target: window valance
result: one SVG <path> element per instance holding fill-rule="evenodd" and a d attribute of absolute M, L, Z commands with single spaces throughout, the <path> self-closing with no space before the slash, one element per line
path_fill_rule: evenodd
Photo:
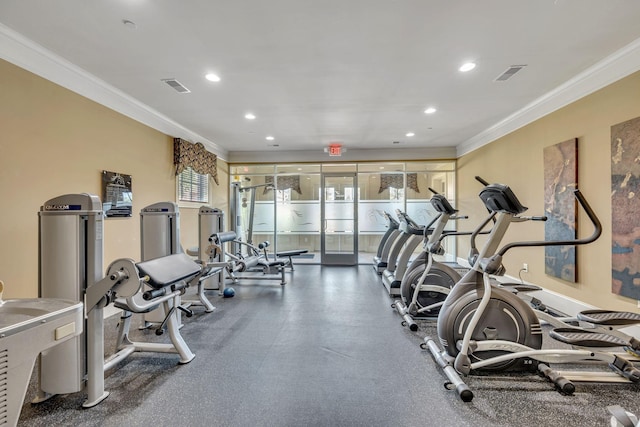
<path fill-rule="evenodd" d="M 404 185 L 403 180 L 403 174 L 380 174 L 380 187 L 378 193 L 381 193 L 388 188 L 402 189 Z M 420 192 L 418 186 L 417 177 L 417 173 L 406 173 L 407 181 L 407 188 L 411 189 L 418 193 Z"/>
<path fill-rule="evenodd" d="M 291 189 L 301 195 L 300 180 L 300 175 L 293 175 L 291 176 L 278 176 L 276 182 L 276 189 L 281 190 Z M 265 176 L 265 184 L 274 184 L 274 176 Z M 266 194 L 270 189 L 269 187 L 265 187 L 263 194 Z"/>
<path fill-rule="evenodd" d="M 174 163 L 176 166 L 176 175 L 178 175 L 188 167 L 192 168 L 194 172 L 201 174 L 209 174 L 215 183 L 219 185 L 217 174 L 217 156 L 207 150 L 202 143 L 191 143 L 180 138 L 174 138 Z"/>

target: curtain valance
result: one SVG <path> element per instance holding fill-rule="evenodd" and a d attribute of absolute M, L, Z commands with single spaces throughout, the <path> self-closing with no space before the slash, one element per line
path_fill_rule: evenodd
<path fill-rule="evenodd" d="M 207 150 L 202 143 L 191 143 L 180 138 L 174 138 L 174 163 L 176 166 L 176 176 L 188 167 L 192 168 L 194 172 L 201 174 L 209 174 L 216 184 L 219 184 L 217 174 L 217 156 Z"/>
<path fill-rule="evenodd" d="M 388 188 L 402 189 L 404 185 L 403 180 L 403 174 L 380 174 L 380 185 L 378 193 L 381 193 Z M 418 193 L 420 192 L 418 187 L 417 178 L 417 173 L 406 173 L 407 181 L 407 188 L 411 189 Z"/>
<path fill-rule="evenodd" d="M 293 175 L 291 176 L 278 176 L 277 178 L 275 187 L 279 190 L 291 189 L 301 195 L 300 180 L 300 175 Z M 274 176 L 265 176 L 265 184 L 274 184 Z M 265 187 L 263 194 L 266 194 L 271 188 Z"/>

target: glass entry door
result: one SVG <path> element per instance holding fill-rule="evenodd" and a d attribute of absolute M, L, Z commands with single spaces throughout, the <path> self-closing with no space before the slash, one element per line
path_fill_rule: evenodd
<path fill-rule="evenodd" d="M 325 265 L 357 265 L 357 240 L 357 185 L 355 173 L 328 173 L 322 175 L 321 202 L 322 227 L 321 232 L 321 262 Z"/>

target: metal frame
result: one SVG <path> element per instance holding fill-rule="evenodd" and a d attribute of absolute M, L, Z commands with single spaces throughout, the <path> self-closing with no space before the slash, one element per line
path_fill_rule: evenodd
<path fill-rule="evenodd" d="M 358 265 L 358 187 L 357 172 L 334 172 L 330 173 L 321 173 L 321 233 L 321 265 Z M 354 216 L 353 221 L 354 226 L 353 235 L 353 254 L 344 253 L 334 254 L 327 253 L 326 246 L 326 220 L 326 178 L 331 178 L 333 177 L 346 177 L 353 178 L 354 198 L 352 203 Z"/>

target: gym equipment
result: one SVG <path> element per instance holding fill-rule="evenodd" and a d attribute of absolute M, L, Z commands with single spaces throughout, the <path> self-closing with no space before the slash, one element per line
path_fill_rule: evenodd
<path fill-rule="evenodd" d="M 640 420 L 633 414 L 625 410 L 621 406 L 617 405 L 612 405 L 607 407 L 607 409 L 612 416 L 610 420 L 610 425 L 613 427 L 640 427 Z"/>
<path fill-rule="evenodd" d="M 65 394 L 81 391 L 86 381 L 87 397 L 83 407 L 93 407 L 109 395 L 104 389 L 104 372 L 135 351 L 172 352 L 180 354 L 180 363 L 188 363 L 194 356 L 180 335 L 175 307 L 179 307 L 176 301 L 190 284 L 196 284 L 205 269 L 185 254 L 175 254 L 138 263 L 128 259 L 119 259 L 111 263 L 104 278 L 102 273 L 103 257 L 103 210 L 98 196 L 86 194 L 69 194 L 46 201 L 39 213 L 39 282 L 40 296 L 46 298 L 62 298 L 77 302 L 84 301 L 85 315 L 84 333 L 42 354 L 40 358 L 39 389 L 34 403 L 41 402 L 56 394 Z M 132 313 L 145 313 L 156 308 L 162 303 L 167 317 L 155 334 L 162 334 L 166 324 L 172 344 L 130 342 L 128 335 Z M 123 310 L 118 335 L 116 354 L 104 360 L 104 308 L 111 303 Z M 151 288 L 142 294 L 143 285 Z"/>
<path fill-rule="evenodd" d="M 276 187 L 272 183 L 268 183 L 242 187 L 240 182 L 231 183 L 230 203 L 232 220 L 231 231 L 236 233 L 235 241 L 230 244 L 229 253 L 237 254 L 241 257 L 250 257 L 254 256 L 255 250 L 250 246 L 253 246 L 253 231 L 256 201 L 256 189 L 261 188 L 276 190 Z M 307 249 L 292 249 L 294 250 L 276 251 L 276 258 L 287 258 L 288 260 L 284 266 L 294 272 L 293 258 L 309 252 Z M 248 192 L 250 194 L 248 223 L 245 237 L 242 227 L 242 219 L 240 214 L 241 206 L 246 207 L 247 200 L 241 195 Z M 212 233 L 207 234 L 206 238 L 210 237 Z M 239 243 L 245 241 L 248 245 Z M 245 177 L 246 182 L 251 178 Z M 273 237 L 277 240 L 277 235 Z M 275 247 L 277 248 L 277 241 Z M 223 231 L 222 229 L 217 231 Z"/>
<path fill-rule="evenodd" d="M 50 298 L 2 300 L 4 285 L 0 280 L 0 385 L 0 425 L 16 426 L 17 424 L 36 359 L 41 352 L 55 347 L 81 334 L 83 330 L 83 304 L 80 302 Z"/>
<path fill-rule="evenodd" d="M 508 186 L 500 184 L 490 184 L 481 191 L 480 197 L 491 213 L 474 232 L 478 232 L 495 217 L 495 224 L 473 267 L 452 289 L 441 308 L 437 323 L 438 339 L 443 349 L 430 337 L 425 337 L 422 347 L 429 350 L 463 401 L 472 401 L 473 393 L 460 377 L 480 370 L 493 371 L 523 371 L 536 370 L 550 380 L 564 393 L 571 394 L 576 389 L 571 381 L 623 381 L 640 382 L 640 372 L 627 359 L 609 352 L 590 349 L 542 349 L 542 331 L 540 322 L 532 308 L 515 294 L 491 285 L 490 275 L 502 275 L 505 271 L 502 261 L 504 254 L 512 248 L 558 245 L 583 245 L 593 242 L 600 236 L 602 229 L 600 222 L 582 194 L 576 189 L 574 195 L 593 224 L 594 230 L 590 236 L 582 239 L 555 241 L 529 241 L 508 243 L 498 250 L 499 245 L 511 223 L 532 220 L 545 221 L 546 217 L 526 217 L 520 215 L 528 209 L 522 205 Z M 549 333 L 552 338 L 573 345 L 588 345 L 592 347 L 617 347 L 604 335 L 575 328 L 570 331 L 556 329 Z M 561 373 L 550 368 L 549 363 L 574 363 L 588 361 L 606 362 L 613 372 L 612 376 L 581 371 Z"/>
<path fill-rule="evenodd" d="M 199 244 L 198 248 L 187 250 L 188 254 L 196 257 L 201 263 L 212 262 L 222 262 L 221 258 L 212 257 L 206 252 L 209 245 L 209 237 L 213 234 L 224 231 L 224 212 L 220 209 L 203 206 L 199 208 L 198 219 L 198 228 Z M 203 280 L 204 290 L 218 290 L 220 295 L 224 289 L 221 284 L 224 279 L 221 269 L 219 272 L 211 275 L 205 280 Z"/>
<path fill-rule="evenodd" d="M 190 284 L 196 284 L 202 271 L 201 266 L 193 261 L 188 255 L 181 253 L 136 263 L 129 259 L 119 259 L 111 263 L 104 278 L 86 289 L 85 308 L 87 313 L 87 399 L 82 407 L 94 407 L 110 394 L 104 390 L 104 372 L 116 365 L 134 352 L 149 352 L 178 353 L 180 357 L 179 364 L 187 364 L 195 357 L 180 334 L 176 308 L 180 308 L 177 298 L 182 295 Z M 171 343 L 154 343 L 132 342 L 129 338 L 129 330 L 133 313 L 145 313 L 156 308 L 162 303 L 166 318 L 156 331 L 156 335 L 162 335 L 166 326 Z M 123 310 L 120 322 L 115 353 L 104 360 L 104 308 L 111 302 L 118 308 Z M 148 287 L 152 289 L 141 292 Z"/>
<path fill-rule="evenodd" d="M 57 197 L 44 203 L 39 212 L 39 298 L 57 298 L 80 302 L 84 301 L 85 292 L 88 287 L 101 280 L 103 272 L 103 223 L 104 215 L 101 202 L 97 196 L 88 194 L 71 194 Z M 84 333 L 51 349 L 40 357 L 39 385 L 41 390 L 36 398 L 35 402 L 46 400 L 48 395 L 74 393 L 82 389 L 86 372 L 86 350 L 88 337 L 92 335 L 84 324 Z"/>
<path fill-rule="evenodd" d="M 403 277 L 400 287 L 400 299 L 394 301 L 392 306 L 403 318 L 402 326 L 408 326 L 413 332 L 419 328 L 414 318 L 437 318 L 439 310 L 450 290 L 461 278 L 462 267 L 454 263 L 448 264 L 435 261 L 433 256 L 445 254 L 441 244 L 444 237 L 471 234 L 466 232 L 444 231 L 449 220 L 466 219 L 466 216 L 458 216 L 457 212 L 443 195 L 430 188 L 433 194 L 430 202 L 438 215 L 430 235 L 425 233 L 423 246 L 424 250 L 419 257 L 415 259 Z"/>
<path fill-rule="evenodd" d="M 159 202 L 143 208 L 140 213 L 141 255 L 141 260 L 146 261 L 164 256 L 183 252 L 180 243 L 180 216 L 178 204 L 171 202 Z M 193 306 L 202 306 L 208 314 L 212 312 L 215 308 L 204 294 L 204 282 L 210 277 L 222 270 L 220 267 L 216 270 L 210 268 L 202 274 L 198 283 L 196 292 L 197 300 L 183 301 L 178 297 L 181 311 L 186 312 L 189 318 L 193 314 L 189 308 Z M 167 317 L 161 306 L 158 309 L 144 315 L 145 322 L 160 323 Z"/>
<path fill-rule="evenodd" d="M 377 252 L 373 259 L 373 267 L 378 275 L 382 275 L 382 272 L 387 268 L 388 264 L 389 253 L 395 240 L 401 232 L 399 229 L 399 223 L 387 212 L 383 210 L 383 215 L 387 222 L 387 230 L 382 237 L 378 247 Z"/>
<path fill-rule="evenodd" d="M 242 187 L 240 182 L 232 182 L 231 187 L 230 200 L 231 214 L 233 219 L 230 230 L 236 233 L 238 241 L 245 241 L 253 245 L 253 225 L 255 212 L 256 198 L 256 189 L 263 188 L 275 189 L 274 184 L 268 183 Z M 243 235 L 243 231 L 241 226 L 242 222 L 240 212 L 240 206 L 246 206 L 246 199 L 241 198 L 241 193 L 250 193 L 249 211 L 249 215 L 247 227 L 246 236 Z M 249 249 L 247 248 L 233 246 L 233 252 L 236 253 L 238 249 Z M 251 178 L 244 178 L 249 182 Z"/>
<path fill-rule="evenodd" d="M 290 250 L 277 252 L 276 255 L 277 258 L 287 258 L 287 261 L 285 261 L 285 268 L 288 268 L 292 271 L 294 271 L 294 267 L 293 258 L 309 252 L 307 249 L 296 249 L 294 250 Z"/>
<path fill-rule="evenodd" d="M 223 261 L 214 264 L 225 267 L 228 277 L 235 283 L 242 279 L 251 280 L 279 280 L 281 285 L 286 285 L 285 272 L 287 261 L 280 259 L 270 260 L 267 250 L 269 243 L 268 241 L 262 242 L 257 246 L 238 240 L 235 231 L 229 231 L 227 232 L 217 233 L 210 236 L 210 244 L 207 251 L 214 259 L 222 259 Z M 225 244 L 232 245 L 239 245 L 242 249 L 235 254 L 228 252 L 225 248 Z M 247 255 L 242 254 L 245 250 Z"/>
<path fill-rule="evenodd" d="M 231 298 L 235 296 L 235 291 L 233 288 L 229 287 L 226 287 L 223 292 L 223 296 L 226 298 Z"/>
<path fill-rule="evenodd" d="M 640 339 L 626 333 L 620 329 L 633 325 L 640 324 L 640 314 L 631 312 L 616 311 L 595 309 L 581 311 L 575 316 L 563 316 L 546 307 L 540 300 L 527 294 L 529 288 L 521 292 L 525 295 L 518 294 L 521 298 L 529 303 L 538 318 L 545 324 L 549 324 L 558 332 L 564 329 L 565 342 L 572 345 L 587 348 L 591 346 L 590 342 L 594 335 L 589 335 L 590 340 L 582 341 L 586 338 L 582 332 L 575 333 L 574 328 L 578 327 L 582 330 L 586 331 L 610 342 L 612 346 L 616 344 L 622 348 L 626 357 L 631 357 L 632 361 L 640 361 Z M 601 345 L 594 344 L 595 347 L 601 347 Z M 513 285 L 517 290 L 520 286 Z"/>
<path fill-rule="evenodd" d="M 433 218 L 426 226 L 420 226 L 414 221 L 404 212 L 397 210 L 396 214 L 399 220 L 399 230 L 402 232 L 394 242 L 390 252 L 387 268 L 382 272 L 382 282 L 387 289 L 390 296 L 396 296 L 400 294 L 400 287 L 402 279 L 407 270 L 412 255 L 422 240 L 432 232 L 431 226 L 437 221 L 438 217 Z"/>

